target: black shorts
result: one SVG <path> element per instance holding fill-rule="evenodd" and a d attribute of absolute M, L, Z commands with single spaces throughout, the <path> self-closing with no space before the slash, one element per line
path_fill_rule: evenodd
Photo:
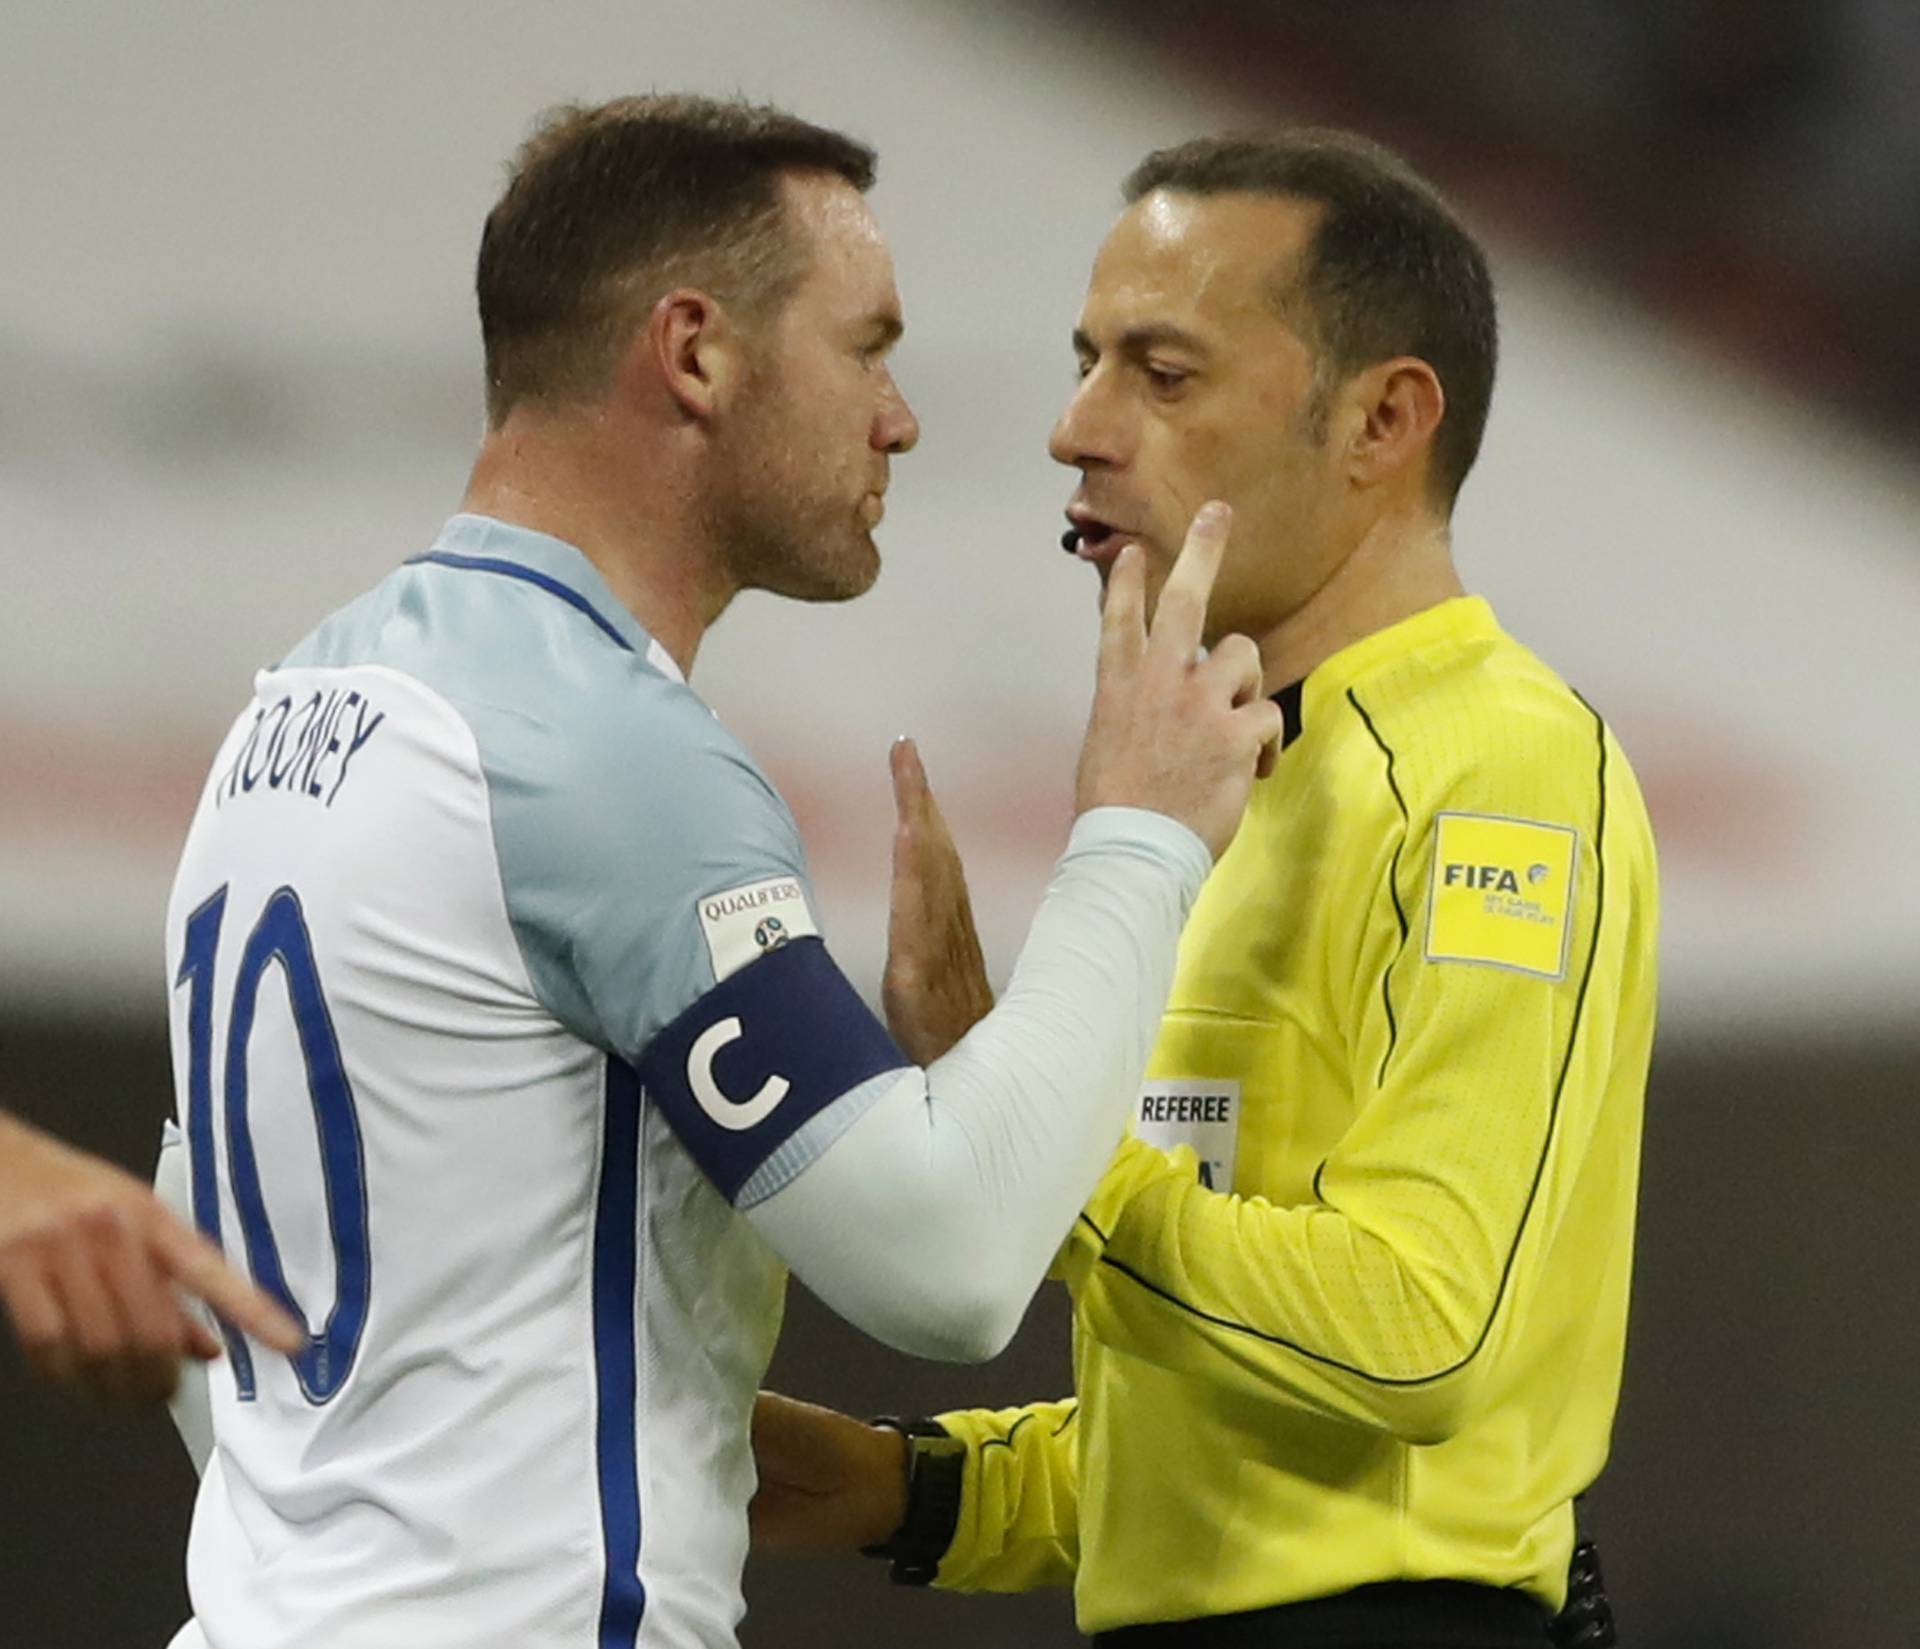
<path fill-rule="evenodd" d="M 1230 1615 L 1122 1628 L 1096 1635 L 1095 1649 L 1540 1649 L 1548 1643 L 1548 1613 L 1536 1599 L 1517 1591 L 1457 1581 L 1375 1583 L 1332 1597 Z"/>

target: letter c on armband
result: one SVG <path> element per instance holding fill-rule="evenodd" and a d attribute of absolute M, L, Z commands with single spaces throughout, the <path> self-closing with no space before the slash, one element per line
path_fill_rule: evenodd
<path fill-rule="evenodd" d="M 721 1049 L 743 1036 L 742 1020 L 731 1015 L 708 1027 L 695 1038 L 688 1052 L 687 1071 L 689 1085 L 702 1110 L 718 1125 L 730 1131 L 745 1131 L 758 1125 L 780 1105 L 791 1089 L 788 1080 L 776 1074 L 769 1076 L 750 1099 L 735 1102 L 719 1085 L 713 1073 L 713 1061 Z"/>

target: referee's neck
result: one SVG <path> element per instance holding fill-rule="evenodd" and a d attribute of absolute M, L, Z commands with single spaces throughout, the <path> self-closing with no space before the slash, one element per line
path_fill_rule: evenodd
<path fill-rule="evenodd" d="M 1446 525 L 1427 520 L 1416 526 L 1399 519 L 1379 521 L 1339 562 L 1308 599 L 1256 640 L 1262 661 L 1264 690 L 1270 694 L 1305 678 L 1322 663 L 1348 646 L 1440 603 L 1466 594 L 1453 561 Z"/>

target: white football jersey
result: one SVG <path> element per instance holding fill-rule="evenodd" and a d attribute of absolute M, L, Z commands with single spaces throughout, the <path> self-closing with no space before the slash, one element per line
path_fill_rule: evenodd
<path fill-rule="evenodd" d="M 234 1338 L 212 1377 L 214 1449 L 193 1515 L 184 1649 L 720 1649 L 735 1642 L 750 1493 L 749 1411 L 778 1330 L 785 1272 L 737 1209 L 785 1184 L 809 1160 L 794 1132 L 841 1096 L 906 1061 L 834 969 L 816 933 L 798 834 L 779 796 L 574 548 L 482 517 L 459 516 L 436 542 L 263 673 L 213 765 L 186 844 L 166 921 L 176 1082 L 195 1221 L 308 1326 L 307 1347 L 292 1359 Z"/>

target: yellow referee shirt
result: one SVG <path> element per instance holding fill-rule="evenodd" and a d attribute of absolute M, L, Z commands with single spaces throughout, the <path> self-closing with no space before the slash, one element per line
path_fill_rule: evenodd
<path fill-rule="evenodd" d="M 969 1447 L 961 1518 L 937 1583 L 963 1591 L 1073 1582 L 1082 1631 L 1245 1611 L 1393 1580 L 1458 1579 L 1527 1590 L 1550 1610 L 1562 1605 L 1573 1534 L 1572 1502 L 1604 1464 L 1623 1360 L 1643 1097 L 1655 1017 L 1656 870 L 1648 819 L 1628 762 L 1600 718 L 1474 599 L 1462 597 L 1359 641 L 1316 668 L 1301 690 L 1301 730 L 1255 798 L 1195 908 L 1135 1125 L 1057 1263 L 1075 1301 L 1075 1401 L 940 1417 Z"/>

